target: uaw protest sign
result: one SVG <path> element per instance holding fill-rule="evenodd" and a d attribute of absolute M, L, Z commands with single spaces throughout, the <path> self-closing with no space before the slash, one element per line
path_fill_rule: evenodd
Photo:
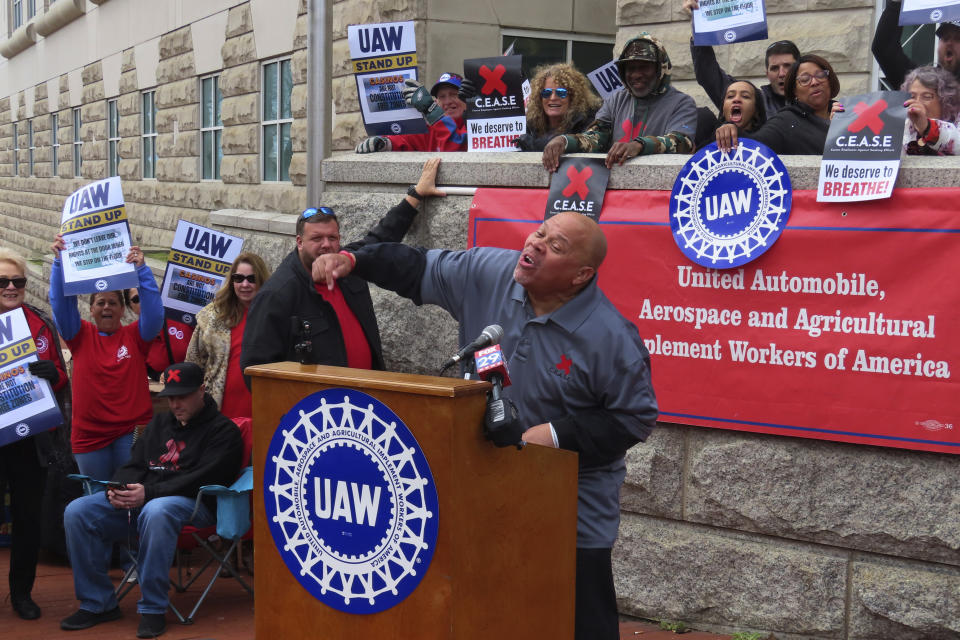
<path fill-rule="evenodd" d="M 893 191 L 901 160 L 906 111 L 902 104 L 910 96 L 905 92 L 893 92 L 880 91 L 843 98 L 846 111 L 834 114 L 828 132 L 821 163 L 817 200 L 823 202 L 846 202 L 889 198 Z"/>
<path fill-rule="evenodd" d="M 21 439 L 59 426 L 63 419 L 48 381 L 34 376 L 28 370 L 29 363 L 37 360 L 37 350 L 31 335 L 27 319 L 21 307 L 0 315 L 0 447 Z"/>
<path fill-rule="evenodd" d="M 192 326 L 196 324 L 196 313 L 212 301 L 216 293 L 222 286 L 233 262 L 242 250 L 244 239 L 181 220 L 178 223 L 165 272 L 161 294 L 167 318 Z"/>
<path fill-rule="evenodd" d="M 112 177 L 83 186 L 68 197 L 63 207 L 60 230 L 66 248 L 61 253 L 64 278 L 64 292 L 67 296 L 115 290 L 138 286 L 138 279 L 134 265 L 125 261 L 131 247 L 131 235 L 119 177 Z"/>
<path fill-rule="evenodd" d="M 960 220 L 955 214 L 960 188 L 896 189 L 891 199 L 838 206 L 818 203 L 813 190 L 793 191 L 790 218 L 775 245 L 751 262 L 722 270 L 697 265 L 676 248 L 668 216 L 670 191 L 607 190 L 600 224 L 608 241 L 608 256 L 599 271 L 599 285 L 622 313 L 637 326 L 651 355 L 653 379 L 662 421 L 718 428 L 960 454 L 960 409 L 957 376 L 960 371 L 960 290 L 955 285 L 960 244 Z M 542 223 L 547 189 L 481 189 L 476 192 L 469 219 L 470 244 L 516 249 Z"/>
<path fill-rule="evenodd" d="M 427 127 L 422 116 L 417 110 L 407 105 L 402 94 L 405 79 L 418 80 L 415 30 L 413 21 L 385 23 L 348 26 L 348 40 L 364 124 L 368 135 L 390 135 L 427 132 Z"/>

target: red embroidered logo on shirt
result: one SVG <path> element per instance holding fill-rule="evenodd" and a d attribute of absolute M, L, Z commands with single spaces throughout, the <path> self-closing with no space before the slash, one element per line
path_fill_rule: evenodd
<path fill-rule="evenodd" d="M 558 371 L 563 371 L 564 375 L 570 376 L 570 369 L 573 364 L 573 362 L 566 354 L 562 354 L 560 362 L 555 365 Z"/>
<path fill-rule="evenodd" d="M 49 347 L 49 343 L 48 339 L 44 336 L 39 336 L 36 340 L 36 347 L 38 353 L 45 353 Z"/>
<path fill-rule="evenodd" d="M 643 121 L 639 122 L 634 126 L 631 121 L 628 119 L 622 122 L 621 127 L 625 135 L 617 142 L 625 143 L 631 141 L 642 133 L 644 126 Z"/>
<path fill-rule="evenodd" d="M 176 441 L 171 439 L 166 442 L 168 450 L 165 454 L 160 457 L 159 464 L 164 465 L 169 465 L 168 469 L 175 470 L 179 470 L 179 458 L 186 445 L 183 441 Z M 155 465 L 155 463 L 151 463 L 151 467 Z"/>
<path fill-rule="evenodd" d="M 116 357 L 118 362 L 124 359 L 131 358 L 131 356 L 128 349 L 125 345 L 121 345 L 117 352 Z"/>

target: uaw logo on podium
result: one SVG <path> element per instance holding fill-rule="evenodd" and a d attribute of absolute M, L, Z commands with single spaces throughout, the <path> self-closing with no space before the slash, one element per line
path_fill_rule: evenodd
<path fill-rule="evenodd" d="M 670 222 L 675 241 L 683 254 L 700 266 L 717 269 L 737 267 L 750 262 L 768 250 L 779 237 L 788 222 L 792 199 L 791 181 L 785 167 L 776 154 L 763 144 L 747 139 L 740 139 L 738 146 L 729 154 L 722 153 L 714 142 L 694 154 L 680 172 L 675 182 L 670 201 Z"/>
<path fill-rule="evenodd" d="M 269 445 L 264 473 L 264 497 L 268 525 L 278 550 L 290 572 L 306 590 L 326 605 L 346 613 L 369 614 L 392 608 L 414 591 L 424 576 L 434 554 L 438 531 L 438 497 L 431 470 L 413 434 L 391 409 L 373 397 L 353 389 L 331 388 L 308 395 L 284 415 Z"/>

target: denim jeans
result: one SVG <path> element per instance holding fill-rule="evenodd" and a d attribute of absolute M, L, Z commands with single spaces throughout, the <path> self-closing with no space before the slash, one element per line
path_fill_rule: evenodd
<path fill-rule="evenodd" d="M 108 502 L 103 492 L 76 499 L 67 506 L 64 517 L 68 551 L 73 569 L 76 596 L 80 603 L 80 608 L 97 614 L 117 607 L 113 584 L 108 575 L 112 543 L 139 537 L 138 570 L 141 598 L 138 603 L 138 613 L 165 613 L 168 605 L 169 573 L 172 565 L 179 533 L 193 511 L 195 499 L 178 496 L 159 497 L 151 500 L 138 510 L 117 510 Z M 215 519 L 202 503 L 192 524 L 201 527 L 213 525 Z"/>
<path fill-rule="evenodd" d="M 117 469 L 129 460 L 133 442 L 133 432 L 119 437 L 104 447 L 90 452 L 74 454 L 80 473 L 97 480 L 110 480 Z"/>

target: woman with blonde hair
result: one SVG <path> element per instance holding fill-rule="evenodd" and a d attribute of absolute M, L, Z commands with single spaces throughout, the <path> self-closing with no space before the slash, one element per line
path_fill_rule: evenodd
<path fill-rule="evenodd" d="M 581 133 L 592 121 L 602 101 L 593 91 L 587 78 L 572 65 L 563 63 L 538 67 L 534 72 L 534 78 L 531 83 L 531 92 L 527 107 L 527 133 L 517 139 L 515 143 L 522 151 L 542 151 L 548 142 L 557 135 Z"/>
<path fill-rule="evenodd" d="M 216 294 L 212 302 L 198 313 L 196 327 L 187 349 L 186 360 L 197 364 L 205 371 L 205 387 L 220 407 L 221 413 L 232 418 L 252 416 L 252 397 L 244 382 L 240 361 L 242 339 L 250 304 L 271 273 L 260 255 L 244 251 L 234 260 L 225 283 Z"/>

